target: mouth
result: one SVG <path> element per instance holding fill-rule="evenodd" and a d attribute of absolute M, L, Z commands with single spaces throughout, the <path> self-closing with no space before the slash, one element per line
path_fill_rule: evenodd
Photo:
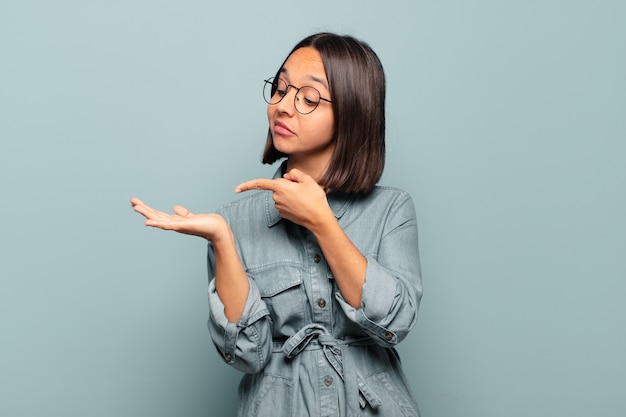
<path fill-rule="evenodd" d="M 274 126 L 274 133 L 283 136 L 292 136 L 296 134 L 285 124 L 279 121 L 275 121 Z"/>

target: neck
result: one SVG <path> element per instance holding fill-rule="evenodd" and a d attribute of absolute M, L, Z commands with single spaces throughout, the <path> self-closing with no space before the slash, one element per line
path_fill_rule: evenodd
<path fill-rule="evenodd" d="M 327 146 L 314 152 L 306 153 L 295 153 L 288 156 L 287 165 L 287 171 L 295 168 L 303 172 L 311 177 L 319 184 L 322 178 L 329 168 L 331 159 L 336 145 L 332 142 Z"/>
<path fill-rule="evenodd" d="M 311 158 L 299 158 L 294 155 L 288 156 L 287 165 L 287 172 L 294 168 L 299 170 L 303 172 L 311 177 L 319 184 L 322 178 L 326 172 L 330 164 L 330 160 L 318 161 L 311 160 Z"/>

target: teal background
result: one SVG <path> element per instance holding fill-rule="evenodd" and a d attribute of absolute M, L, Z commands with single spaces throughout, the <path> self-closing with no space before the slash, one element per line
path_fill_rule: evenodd
<path fill-rule="evenodd" d="M 406 188 L 415 198 L 419 220 L 425 294 L 419 324 L 399 349 L 424 417 L 624 416 L 626 384 L 626 185 L 626 4 L 622 1 L 339 1 L 294 2 L 120 1 L 0 1 L 0 416 L 234 416 L 239 375 L 220 361 L 207 334 L 205 245 L 201 240 L 142 227 L 142 219 L 132 211 L 127 200 L 135 194 L 160 209 L 179 204 L 204 213 L 234 198 L 233 187 L 243 180 L 270 176 L 276 168 L 259 164 L 266 129 L 265 106 L 261 96 L 262 79 L 273 74 L 292 46 L 305 35 L 322 30 L 350 33 L 369 42 L 382 58 L 388 80 L 388 164 L 382 183 Z"/>

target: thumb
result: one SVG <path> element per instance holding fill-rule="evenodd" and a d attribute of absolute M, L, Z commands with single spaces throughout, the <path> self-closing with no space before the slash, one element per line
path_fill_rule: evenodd
<path fill-rule="evenodd" d="M 184 217 L 190 214 L 191 214 L 188 209 L 182 206 L 178 205 L 173 208 L 174 213 L 180 216 L 182 216 Z"/>
<path fill-rule="evenodd" d="M 288 172 L 284 174 L 283 178 L 295 182 L 304 182 L 309 176 L 303 172 L 295 168 L 293 168 Z"/>

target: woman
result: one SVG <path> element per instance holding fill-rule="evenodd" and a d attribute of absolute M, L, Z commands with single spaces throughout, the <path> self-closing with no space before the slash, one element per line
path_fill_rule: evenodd
<path fill-rule="evenodd" d="M 220 208 L 216 214 L 194 214 L 180 206 L 175 207 L 173 216 L 153 209 L 134 197 L 131 201 L 135 210 L 147 218 L 145 225 L 203 237 L 209 241 L 209 333 L 225 362 L 245 373 L 240 385 L 239 416 L 418 416 L 418 412 L 394 348 L 414 326 L 421 295 L 421 283 L 415 210 L 409 194 L 396 188 L 376 186 L 383 170 L 385 146 L 385 79 L 379 59 L 367 44 L 350 37 L 320 32 L 298 42 L 274 77 L 264 81 L 269 129 L 262 162 L 269 163 L 285 158 L 273 179 L 257 179 L 238 185 L 234 191 L 262 190 Z"/>

